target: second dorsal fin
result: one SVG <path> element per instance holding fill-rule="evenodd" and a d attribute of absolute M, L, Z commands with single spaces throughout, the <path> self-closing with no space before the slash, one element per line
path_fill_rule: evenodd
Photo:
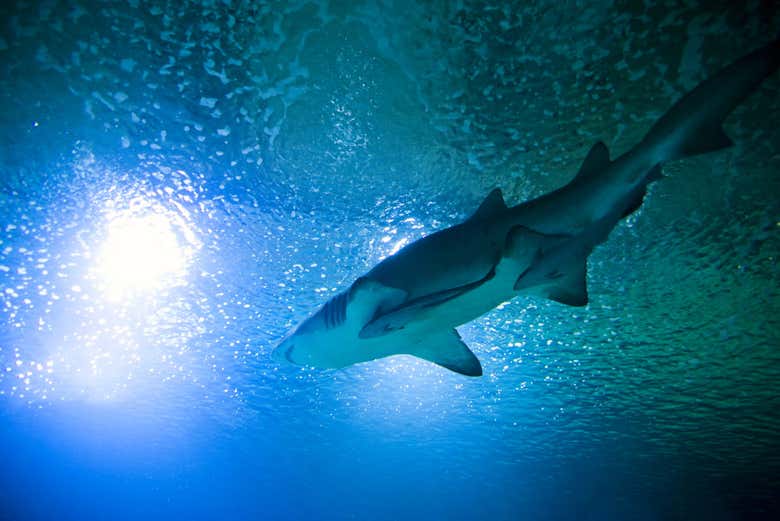
<path fill-rule="evenodd" d="M 597 174 L 607 168 L 610 164 L 609 150 L 601 140 L 592 146 L 581 166 L 575 178 L 587 178 Z"/>
<path fill-rule="evenodd" d="M 500 188 L 494 188 L 487 196 L 475 212 L 469 219 L 483 219 L 503 212 L 507 210 L 507 208 Z"/>

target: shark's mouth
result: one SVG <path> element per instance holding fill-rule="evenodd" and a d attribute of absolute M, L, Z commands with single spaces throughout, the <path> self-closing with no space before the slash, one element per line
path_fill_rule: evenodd
<path fill-rule="evenodd" d="M 275 347 L 272 352 L 271 356 L 275 361 L 280 362 L 286 361 L 292 364 L 297 365 L 297 364 L 292 358 L 292 352 L 295 346 L 294 344 L 288 340 L 284 340 Z"/>
<path fill-rule="evenodd" d="M 296 362 L 292 359 L 291 354 L 293 350 L 295 344 L 291 344 L 282 350 L 282 354 L 285 360 L 292 364 L 296 364 Z"/>

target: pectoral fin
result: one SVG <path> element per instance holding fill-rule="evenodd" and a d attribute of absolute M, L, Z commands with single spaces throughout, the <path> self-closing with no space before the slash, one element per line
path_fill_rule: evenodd
<path fill-rule="evenodd" d="M 485 283 L 495 275 L 495 264 L 484 278 L 471 283 L 422 296 L 408 302 L 386 313 L 381 310 L 362 328 L 359 334 L 360 338 L 371 338 L 381 336 L 403 328 L 409 323 L 421 316 L 427 308 L 435 307 L 453 299 Z"/>
<path fill-rule="evenodd" d="M 345 320 L 348 314 L 353 313 L 359 316 L 352 317 L 363 323 L 384 310 L 393 309 L 402 304 L 407 298 L 407 292 L 397 288 L 390 287 L 368 277 L 359 277 L 348 291 L 348 299 L 340 299 L 339 304 L 349 307 L 349 313 L 345 308 L 342 314 L 337 311 L 330 313 L 338 317 L 343 316 Z"/>
<path fill-rule="evenodd" d="M 469 376 L 481 376 L 483 372 L 480 362 L 471 350 L 465 344 L 456 330 L 452 329 L 441 334 L 431 335 L 413 348 L 409 354 L 427 360 L 457 373 Z"/>

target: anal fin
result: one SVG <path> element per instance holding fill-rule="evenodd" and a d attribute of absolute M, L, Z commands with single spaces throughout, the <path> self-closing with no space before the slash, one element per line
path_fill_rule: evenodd
<path fill-rule="evenodd" d="M 410 354 L 441 366 L 454 372 L 468 376 L 480 376 L 484 373 L 478 359 L 462 340 L 458 332 L 453 329 L 442 333 L 429 336 L 411 350 Z"/>

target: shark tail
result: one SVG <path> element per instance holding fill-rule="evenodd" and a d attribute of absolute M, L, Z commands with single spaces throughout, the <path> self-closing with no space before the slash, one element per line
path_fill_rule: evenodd
<path fill-rule="evenodd" d="M 776 71 L 780 65 L 780 37 L 767 45 L 737 60 L 697 86 L 674 104 L 652 127 L 642 142 L 652 150 L 657 163 L 710 152 L 731 146 L 733 142 L 725 133 L 722 127 L 723 122 L 733 109 L 755 90 L 762 81 Z"/>

